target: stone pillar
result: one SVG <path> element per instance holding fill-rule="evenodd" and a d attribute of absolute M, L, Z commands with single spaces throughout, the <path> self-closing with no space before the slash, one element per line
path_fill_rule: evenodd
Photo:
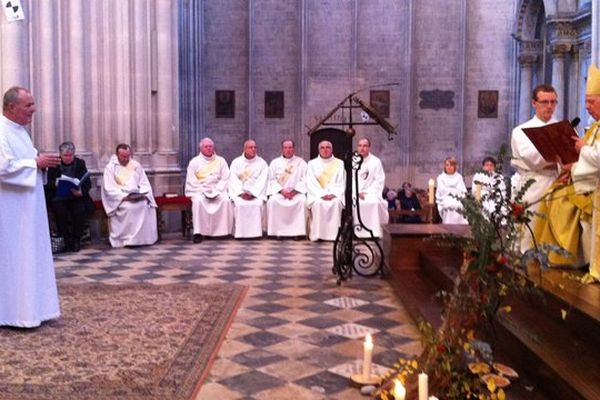
<path fill-rule="evenodd" d="M 55 151 L 62 140 L 69 137 L 60 123 L 62 106 L 60 92 L 58 83 L 59 79 L 59 70 L 56 60 L 57 45 L 54 38 L 60 18 L 55 13 L 59 12 L 58 8 L 54 7 L 52 0 L 41 0 L 35 3 L 35 10 L 31 11 L 39 22 L 31 33 L 33 42 L 38 44 L 32 48 L 33 73 L 32 78 L 32 92 L 37 104 L 37 111 L 34 118 L 34 124 L 44 128 L 31 130 L 34 137 L 34 143 L 40 151 Z"/>
<path fill-rule="evenodd" d="M 65 136 L 71 139 L 75 145 L 78 153 L 89 153 L 91 149 L 91 138 L 86 129 L 85 125 L 86 105 L 84 101 L 85 89 L 84 81 L 86 74 L 84 64 L 85 50 L 83 44 L 83 33 L 85 29 L 83 22 L 82 7 L 81 1 L 70 1 L 68 4 L 68 38 L 69 56 L 67 92 L 69 97 L 65 100 L 69 103 L 70 132 L 65 132 Z"/>
<path fill-rule="evenodd" d="M 3 11 L 0 20 L 0 45 L 2 50 L 0 54 L 0 69 L 2 88 L 2 95 L 9 88 L 13 86 L 22 86 L 28 88 L 30 87 L 29 74 L 29 45 L 28 25 L 31 21 L 31 8 L 25 8 L 25 19 L 23 20 L 8 22 L 4 16 Z"/>
<path fill-rule="evenodd" d="M 518 124 L 531 119 L 531 98 L 533 87 L 534 72 L 538 65 L 543 49 L 543 44 L 541 40 L 522 40 L 519 45 L 519 53 L 518 60 L 520 68 L 519 106 L 518 111 Z"/>
<path fill-rule="evenodd" d="M 531 113 L 531 99 L 532 89 L 533 70 L 537 63 L 538 57 L 532 54 L 521 54 L 518 59 L 520 68 L 519 106 L 519 116 L 518 123 L 521 123 L 530 119 Z"/>
<path fill-rule="evenodd" d="M 552 45 L 551 49 L 552 57 L 552 84 L 557 92 L 558 100 L 558 104 L 554 116 L 559 120 L 563 119 L 567 108 L 567 99 L 565 95 L 566 91 L 565 76 L 565 55 L 572 50 L 572 44 L 562 43 Z"/>
<path fill-rule="evenodd" d="M 592 50 L 591 60 L 596 66 L 600 66 L 600 3 L 597 1 L 591 1 L 591 11 L 592 27 L 591 40 Z"/>

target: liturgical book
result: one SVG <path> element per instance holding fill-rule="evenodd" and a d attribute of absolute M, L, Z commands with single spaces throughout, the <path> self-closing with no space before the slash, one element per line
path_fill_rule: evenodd
<path fill-rule="evenodd" d="M 556 162 L 558 156 L 562 164 L 569 164 L 577 161 L 579 155 L 575 148 L 575 142 L 572 137 L 578 135 L 569 121 L 564 120 L 559 122 L 539 127 L 527 128 L 522 128 L 525 133 L 545 160 L 549 162 Z"/>
<path fill-rule="evenodd" d="M 62 198 L 68 198 L 72 196 L 71 189 L 81 189 L 81 183 L 88 179 L 90 174 L 88 170 L 80 179 L 79 179 L 63 175 L 56 179 L 56 196 Z"/>

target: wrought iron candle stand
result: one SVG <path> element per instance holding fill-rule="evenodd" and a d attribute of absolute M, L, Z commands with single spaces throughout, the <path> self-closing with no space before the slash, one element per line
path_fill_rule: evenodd
<path fill-rule="evenodd" d="M 336 276 L 338 286 L 343 281 L 351 278 L 354 272 L 361 276 L 370 277 L 377 275 L 383 276 L 383 251 L 379 239 L 374 236 L 372 230 L 365 226 L 362 220 L 359 206 L 360 198 L 357 185 L 352 184 L 353 180 L 358 182 L 358 173 L 363 161 L 363 157 L 355 151 L 345 156 L 346 182 L 346 205 L 342 217 L 342 223 L 337 235 L 334 245 L 334 261 L 333 272 Z M 355 207 L 358 223 L 354 223 L 353 211 Z M 360 236 L 356 235 L 362 232 L 369 234 Z"/>

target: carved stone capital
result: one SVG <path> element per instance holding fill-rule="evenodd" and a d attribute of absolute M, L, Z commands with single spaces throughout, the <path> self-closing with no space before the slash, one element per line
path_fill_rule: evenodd
<path fill-rule="evenodd" d="M 551 43 L 559 41 L 562 42 L 567 41 L 575 43 L 578 33 L 578 31 L 574 23 L 569 19 L 556 19 L 548 21 L 548 26 L 550 37 Z"/>
<path fill-rule="evenodd" d="M 527 54 L 520 54 L 518 57 L 518 61 L 521 68 L 529 68 L 537 64 L 540 57 L 534 54 L 529 53 Z"/>
<path fill-rule="evenodd" d="M 558 42 L 550 45 L 549 48 L 550 51 L 555 58 L 559 57 L 563 57 L 568 53 L 574 48 L 574 44 L 573 43 L 563 42 Z"/>

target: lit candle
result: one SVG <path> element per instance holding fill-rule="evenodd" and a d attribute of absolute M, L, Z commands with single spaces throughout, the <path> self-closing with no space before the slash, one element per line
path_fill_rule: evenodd
<path fill-rule="evenodd" d="M 434 200 L 434 192 L 435 182 L 433 179 L 429 179 L 428 184 L 428 193 L 429 197 L 428 200 L 430 204 L 433 204 Z"/>
<path fill-rule="evenodd" d="M 428 400 L 429 397 L 428 392 L 428 375 L 424 373 L 420 373 L 418 377 L 418 391 L 419 395 L 418 399 L 421 400 Z"/>
<path fill-rule="evenodd" d="M 481 199 L 481 184 L 477 183 L 475 185 L 475 199 L 478 201 L 482 200 Z"/>
<path fill-rule="evenodd" d="M 393 391 L 394 399 L 397 400 L 405 400 L 406 392 L 406 390 L 400 381 L 401 380 L 395 379 L 394 382 L 394 387 Z"/>
<path fill-rule="evenodd" d="M 363 345 L 364 350 L 363 357 L 363 376 L 368 379 L 371 375 L 372 354 L 373 348 L 372 336 L 368 333 L 365 338 L 365 341 Z"/>

